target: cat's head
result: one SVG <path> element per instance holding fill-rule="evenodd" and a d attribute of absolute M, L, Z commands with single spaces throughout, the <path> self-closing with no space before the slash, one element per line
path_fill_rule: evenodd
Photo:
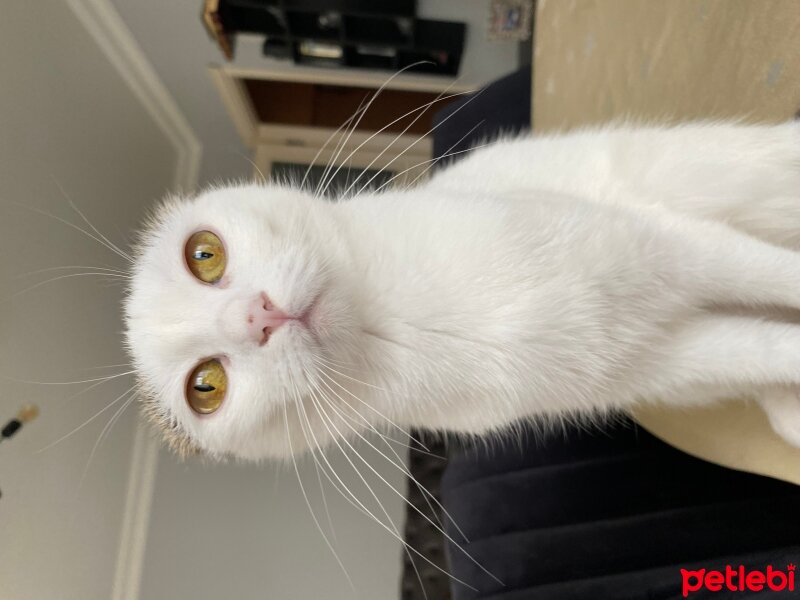
<path fill-rule="evenodd" d="M 198 452 L 214 457 L 230 456 L 247 459 L 287 455 L 310 446 L 324 445 L 333 433 L 320 422 L 318 407 L 336 397 L 322 387 L 332 388 L 330 360 L 356 352 L 359 312 L 354 275 L 348 268 L 348 246 L 335 219 L 336 206 L 289 187 L 251 185 L 213 189 L 189 199 L 171 199 L 163 204 L 146 226 L 139 243 L 132 282 L 125 305 L 126 337 L 143 394 L 145 411 L 162 430 L 171 446 L 182 454 Z"/>

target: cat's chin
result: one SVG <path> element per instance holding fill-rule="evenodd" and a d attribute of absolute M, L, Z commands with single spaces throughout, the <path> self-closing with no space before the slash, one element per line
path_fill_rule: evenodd
<path fill-rule="evenodd" d="M 320 309 L 321 297 L 318 296 L 313 300 L 311 304 L 306 310 L 304 314 L 300 319 L 301 323 L 306 326 L 311 333 L 316 337 L 319 332 L 320 325 L 324 320 L 324 309 Z"/>
<path fill-rule="evenodd" d="M 351 300 L 333 290 L 326 290 L 318 294 L 295 326 L 302 328 L 310 337 L 318 348 L 324 352 L 330 351 L 336 353 L 342 343 L 349 342 L 357 328 L 357 320 L 354 313 Z"/>

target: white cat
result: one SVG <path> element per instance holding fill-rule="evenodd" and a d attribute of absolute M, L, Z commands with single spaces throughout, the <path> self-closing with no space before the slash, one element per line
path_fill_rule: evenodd
<path fill-rule="evenodd" d="M 140 243 L 126 309 L 128 345 L 146 395 L 145 406 L 176 450 L 249 459 L 287 455 L 389 427 L 443 429 L 474 434 L 500 431 L 520 419 L 551 418 L 629 408 L 637 402 L 657 400 L 675 405 L 717 401 L 732 395 L 757 395 L 776 430 L 789 441 L 800 446 L 800 324 L 773 316 L 775 306 L 800 311 L 800 252 L 800 192 L 800 123 L 778 125 L 694 124 L 672 128 L 623 126 L 588 130 L 561 136 L 511 139 L 480 149 L 413 190 L 363 194 L 335 204 L 292 187 L 244 185 L 211 189 L 193 198 L 168 200 L 147 226 Z"/>

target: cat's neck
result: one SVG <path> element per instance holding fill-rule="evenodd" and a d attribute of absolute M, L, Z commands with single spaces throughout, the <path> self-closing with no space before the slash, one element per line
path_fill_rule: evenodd
<path fill-rule="evenodd" d="M 503 213 L 495 204 L 482 206 L 480 202 L 460 202 L 455 198 L 427 196 L 425 192 L 408 192 L 369 198 L 359 198 L 341 205 L 356 278 L 355 284 L 368 301 L 363 304 L 367 326 L 383 328 L 391 321 L 423 330 L 445 320 L 450 327 L 460 323 L 464 329 L 476 332 L 495 306 L 513 300 L 514 293 L 494 289 L 501 280 L 512 285 L 518 277 L 518 269 L 502 269 L 497 256 L 509 251 L 509 237 Z M 490 302 L 486 297 L 490 292 L 494 300 Z"/>
<path fill-rule="evenodd" d="M 658 332 L 652 314 L 667 314 L 670 307 L 684 305 L 663 282 L 674 280 L 672 266 L 681 260 L 663 261 L 676 245 L 667 238 L 655 237 L 659 217 L 545 192 L 529 192 L 525 198 L 504 197 L 502 203 L 475 193 L 457 197 L 423 188 L 414 192 L 359 198 L 335 207 L 351 257 L 351 284 L 361 326 L 358 358 L 374 403 L 408 424 L 480 432 L 535 414 L 560 414 L 584 406 L 591 397 L 594 406 L 629 401 L 615 383 L 632 359 Z"/>
<path fill-rule="evenodd" d="M 477 198 L 460 198 L 432 195 L 422 191 L 359 198 L 334 206 L 351 255 L 352 285 L 360 312 L 363 371 L 368 384 L 377 387 L 361 389 L 399 421 L 417 425 L 459 427 L 458 419 L 480 419 L 480 411 L 469 409 L 468 405 L 480 406 L 488 395 L 512 397 L 518 392 L 504 388 L 510 364 L 523 356 L 516 350 L 520 332 L 530 329 L 532 283 L 524 265 L 531 257 L 508 224 L 514 220 L 506 207 Z M 465 423 L 463 430 L 475 430 L 475 423 Z M 505 421 L 516 415 L 503 415 Z M 460 408 L 454 415 L 455 401 Z"/>

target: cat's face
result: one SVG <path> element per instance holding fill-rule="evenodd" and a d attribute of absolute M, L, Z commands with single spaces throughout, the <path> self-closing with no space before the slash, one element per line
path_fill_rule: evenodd
<path fill-rule="evenodd" d="M 334 206 L 291 189 L 275 186 L 245 186 L 207 191 L 193 199 L 169 201 L 162 207 L 142 237 L 126 308 L 127 342 L 146 397 L 146 410 L 164 430 L 173 447 L 183 452 L 200 451 L 211 456 L 232 456 L 248 459 L 287 454 L 309 445 L 298 423 L 297 401 L 309 395 L 322 359 L 348 354 L 356 343 L 359 313 L 347 257 L 347 247 L 332 217 Z"/>

